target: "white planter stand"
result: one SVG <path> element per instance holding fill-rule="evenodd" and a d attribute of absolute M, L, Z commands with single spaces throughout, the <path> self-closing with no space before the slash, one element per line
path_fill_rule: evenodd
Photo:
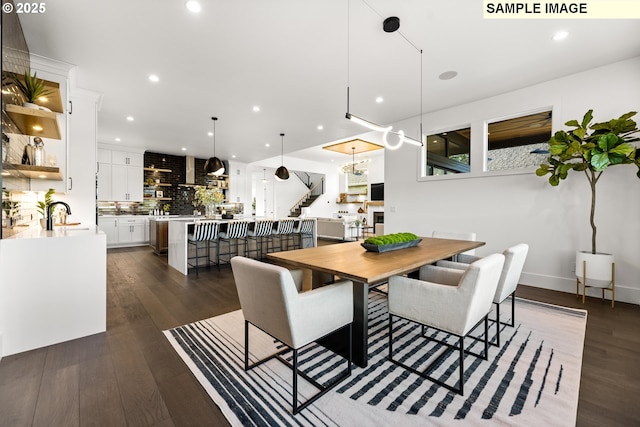
<path fill-rule="evenodd" d="M 579 296 L 580 292 L 580 285 L 582 285 L 582 301 L 584 305 L 585 300 L 586 288 L 589 287 L 600 288 L 602 292 L 602 298 L 604 301 L 604 291 L 607 290 L 611 291 L 611 302 L 612 308 L 614 307 L 615 293 L 615 264 L 613 255 L 602 253 L 593 254 L 587 251 L 576 251 L 576 295 Z"/>

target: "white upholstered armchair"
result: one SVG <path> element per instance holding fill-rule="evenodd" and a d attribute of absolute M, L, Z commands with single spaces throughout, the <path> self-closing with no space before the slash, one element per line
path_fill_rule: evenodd
<path fill-rule="evenodd" d="M 400 366 L 450 390 L 462 395 L 464 388 L 464 353 L 474 354 L 464 349 L 464 337 L 484 320 L 484 354 L 476 356 L 488 359 L 488 324 L 487 320 L 504 262 L 504 254 L 494 254 L 472 263 L 466 271 L 434 267 L 421 272 L 421 280 L 400 276 L 392 276 L 389 281 L 388 299 L 389 311 L 389 359 Z M 393 317 L 398 317 L 446 332 L 458 337 L 458 346 L 453 346 L 445 342 L 440 342 L 449 348 L 454 347 L 459 351 L 459 379 L 457 388 L 429 375 L 442 357 L 450 354 L 447 349 L 438 358 L 423 370 L 409 366 L 394 358 L 393 343 Z M 423 338 L 428 339 L 423 332 Z"/>
<path fill-rule="evenodd" d="M 528 244 L 521 243 L 508 248 L 503 253 L 505 260 L 504 266 L 501 274 L 493 301 L 496 307 L 496 346 L 500 347 L 500 325 L 503 324 L 513 327 L 515 323 L 515 294 L 528 252 Z M 474 256 L 465 255 L 458 258 L 459 262 L 445 261 L 438 261 L 437 266 L 464 270 L 468 267 L 469 263 L 476 261 L 481 258 Z M 511 297 L 511 323 L 500 323 L 500 305 L 507 297 Z"/>
<path fill-rule="evenodd" d="M 302 271 L 293 270 L 239 256 L 230 259 L 239 298 L 245 321 L 245 343 L 244 364 L 247 371 L 269 360 L 276 358 L 293 369 L 293 414 L 297 413 L 316 400 L 351 374 L 351 325 L 353 321 L 353 285 L 351 281 L 342 281 L 307 292 L 299 293 L 301 287 Z M 298 370 L 298 349 L 343 328 L 348 329 L 348 353 L 346 370 L 327 385 L 322 385 Z M 249 323 L 283 343 L 289 348 L 249 365 Z M 298 374 L 321 390 L 318 393 L 298 406 L 297 386 Z M 293 352 L 292 365 L 280 356 L 290 348 Z"/>

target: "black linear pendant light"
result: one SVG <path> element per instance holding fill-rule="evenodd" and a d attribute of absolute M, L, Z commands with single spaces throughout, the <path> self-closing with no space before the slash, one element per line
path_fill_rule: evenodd
<path fill-rule="evenodd" d="M 275 178 L 279 181 L 284 181 L 288 179 L 289 179 L 289 172 L 285 166 L 284 167 L 283 155 L 284 137 L 285 133 L 281 133 L 280 135 L 282 140 L 281 145 L 281 161 L 282 165 L 276 170 L 275 174 Z"/>
<path fill-rule="evenodd" d="M 217 117 L 212 117 L 213 123 L 213 128 L 214 148 L 213 157 L 210 157 L 205 164 L 204 168 L 206 173 L 210 175 L 214 175 L 216 176 L 221 175 L 225 172 L 225 168 L 223 162 L 216 156 L 215 151 L 216 143 L 215 145 L 216 139 L 216 135 L 215 124 L 218 119 Z"/>

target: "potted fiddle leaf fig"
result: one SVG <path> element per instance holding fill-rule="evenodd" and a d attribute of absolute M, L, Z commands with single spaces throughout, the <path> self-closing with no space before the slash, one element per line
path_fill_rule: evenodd
<path fill-rule="evenodd" d="M 605 170 L 612 166 L 630 164 L 636 165 L 638 169 L 637 175 L 640 179 L 640 154 L 633 143 L 639 140 L 637 123 L 631 119 L 638 112 L 629 112 L 616 119 L 592 124 L 594 110 L 589 110 L 584 116 L 582 121 L 572 120 L 565 123 L 566 126 L 574 128 L 567 131 L 563 130 L 556 132 L 549 141 L 549 152 L 548 163 L 541 164 L 535 173 L 539 176 L 551 175 L 548 179 L 550 185 L 558 186 L 561 181 L 566 179 L 572 171 L 584 174 L 589 184 L 591 193 L 590 217 L 591 233 L 591 251 L 576 251 L 576 274 L 584 274 L 584 281 L 592 279 L 589 286 L 608 287 L 613 278 L 613 255 L 597 252 L 596 238 L 597 230 L 595 220 L 597 184 Z"/>

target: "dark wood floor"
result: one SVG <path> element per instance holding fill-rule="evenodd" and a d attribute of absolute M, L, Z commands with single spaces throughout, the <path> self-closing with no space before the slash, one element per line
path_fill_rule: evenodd
<path fill-rule="evenodd" d="M 0 426 L 94 426 L 213 426 L 229 425 L 163 336 L 163 330 L 237 309 L 239 305 L 232 275 L 228 266 L 220 272 L 214 269 L 185 277 L 167 266 L 165 257 L 157 257 L 147 247 L 110 250 L 108 256 L 108 329 L 105 333 L 3 358 L 0 364 Z M 619 303 L 613 311 L 606 303 L 590 298 L 585 307 L 589 310 L 578 415 L 578 426 L 623 426 L 640 425 L 640 318 L 640 306 Z M 566 306 L 582 307 L 573 295 L 521 286 L 518 292 L 520 296 Z"/>

